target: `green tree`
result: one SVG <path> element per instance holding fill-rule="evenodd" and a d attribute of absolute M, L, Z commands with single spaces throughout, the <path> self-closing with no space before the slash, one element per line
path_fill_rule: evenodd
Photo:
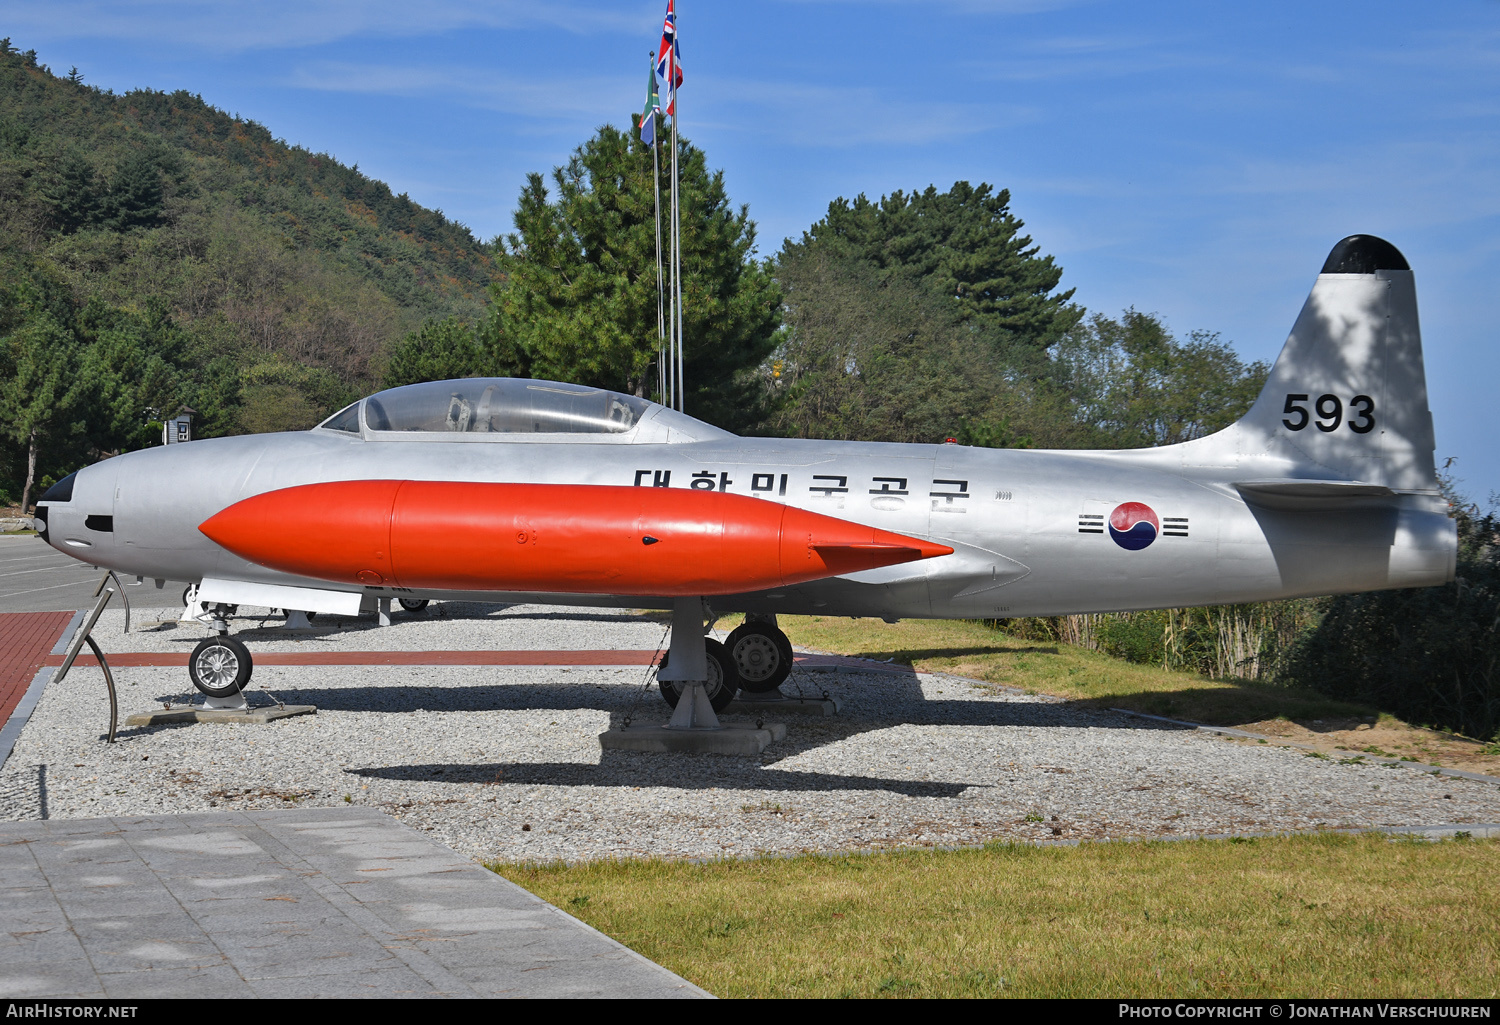
<path fill-rule="evenodd" d="M 519 368 L 495 366 L 481 347 L 473 327 L 454 317 L 425 323 L 420 330 L 409 334 L 391 350 L 382 375 L 382 387 L 389 388 L 422 382 L 478 376 L 512 375 Z"/>
<path fill-rule="evenodd" d="M 1034 445 L 1061 446 L 1077 440 L 1069 409 L 1044 378 L 1002 357 L 1002 348 L 992 337 L 999 329 L 966 317 L 910 268 L 882 270 L 869 261 L 826 245 L 785 250 L 776 274 L 784 291 L 785 326 L 779 345 L 766 370 L 777 407 L 763 427 L 772 434 L 829 439 L 937 443 L 950 436 L 971 444 L 1018 447 Z"/>
<path fill-rule="evenodd" d="M 1269 374 L 1269 365 L 1259 361 L 1247 364 L 1214 333 L 1194 331 L 1185 342 L 1174 338 L 1157 317 L 1130 309 L 1118 321 L 1098 314 L 1068 332 L 1056 347 L 1054 357 L 1058 385 L 1071 397 L 1077 421 L 1095 431 L 1099 447 L 1126 448 L 1165 445 L 1197 438 L 1227 427 L 1246 413 Z"/>
<path fill-rule="evenodd" d="M 80 396 L 83 401 L 83 422 L 91 455 L 113 454 L 140 446 L 144 439 L 140 430 L 150 408 L 170 417 L 186 401 L 189 388 L 182 367 L 189 343 L 160 299 L 149 302 L 145 311 L 138 312 L 110 306 L 96 297 L 88 302 L 75 319 L 75 333 L 80 344 L 79 361 Z"/>
<path fill-rule="evenodd" d="M 492 289 L 494 312 L 492 359 L 509 359 L 529 376 L 558 379 L 647 395 L 657 377 L 657 288 L 651 152 L 634 135 L 605 125 L 553 173 L 554 198 L 537 172 L 529 175 L 515 214 L 516 231 L 504 238 L 499 263 L 504 276 Z M 679 158 L 687 412 L 734 430 L 758 420 L 763 393 L 753 370 L 773 349 L 779 318 L 780 295 L 767 270 L 754 260 L 755 231 L 746 207 L 731 208 L 721 172 L 709 173 L 702 151 L 683 141 Z M 667 160 L 661 161 L 664 204 L 668 185 Z"/>
<path fill-rule="evenodd" d="M 1041 349 L 1050 346 L 1081 318 L 1082 311 L 1069 303 L 1074 291 L 1057 292 L 1063 270 L 1021 231 L 1025 224 L 1009 211 L 1009 190 L 995 191 L 983 182 L 977 188 L 962 180 L 941 194 L 931 185 L 922 194 L 897 191 L 873 203 L 862 194 L 850 201 L 841 197 L 832 202 L 825 217 L 810 227 L 799 243 L 787 242 L 777 262 L 782 266 L 815 249 L 846 252 L 867 261 L 885 273 L 908 272 L 953 303 L 964 319 L 979 321 L 987 328 L 1002 330 L 1012 342 Z"/>
<path fill-rule="evenodd" d="M 284 359 L 274 359 L 246 368 L 242 373 L 238 428 L 245 433 L 261 433 L 310 429 L 356 397 L 345 384 L 327 370 L 294 363 Z"/>
<path fill-rule="evenodd" d="M 163 203 L 162 171 L 157 159 L 151 154 L 137 150 L 122 162 L 111 181 L 109 191 L 102 204 L 99 220 L 101 225 L 111 231 L 125 231 L 135 228 L 150 228 L 160 223 Z"/>
<path fill-rule="evenodd" d="M 96 171 L 92 163 L 79 152 L 68 148 L 41 176 L 41 193 L 49 210 L 52 220 L 61 232 L 70 233 L 95 224 L 101 212 L 101 195 Z"/>
<path fill-rule="evenodd" d="M 26 467 L 21 502 L 23 514 L 29 507 L 40 454 L 70 429 L 74 403 L 78 397 L 77 346 L 70 332 L 45 310 L 39 310 L 0 340 L 0 428 L 8 440 L 26 449 Z"/>

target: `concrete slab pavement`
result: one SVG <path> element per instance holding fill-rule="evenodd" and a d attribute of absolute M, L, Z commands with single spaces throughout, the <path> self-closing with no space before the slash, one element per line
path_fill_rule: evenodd
<path fill-rule="evenodd" d="M 0 997 L 245 997 L 249 996 L 706 997 L 700 989 L 496 875 L 375 810 L 310 808 L 284 811 L 207 813 L 107 819 L 0 823 Z"/>

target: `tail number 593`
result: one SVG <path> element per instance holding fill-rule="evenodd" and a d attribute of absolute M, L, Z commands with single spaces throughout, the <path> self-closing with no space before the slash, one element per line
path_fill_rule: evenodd
<path fill-rule="evenodd" d="M 1290 431 L 1301 431 L 1314 421 L 1319 430 L 1331 434 L 1346 422 L 1344 405 L 1338 396 L 1331 394 L 1320 395 L 1313 404 L 1311 415 L 1306 404 L 1311 396 L 1307 394 L 1287 394 L 1283 412 L 1290 415 L 1282 421 Z M 1349 400 L 1347 427 L 1358 435 L 1368 433 L 1375 427 L 1374 400 L 1366 395 L 1358 395 Z"/>

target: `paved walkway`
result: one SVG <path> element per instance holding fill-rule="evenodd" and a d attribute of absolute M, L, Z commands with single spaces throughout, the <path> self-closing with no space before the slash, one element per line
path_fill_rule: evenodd
<path fill-rule="evenodd" d="M 353 996 L 702 997 L 708 994 L 507 881 L 370 808 L 293 810 L 0 824 L 0 997 L 349 997 Z"/>

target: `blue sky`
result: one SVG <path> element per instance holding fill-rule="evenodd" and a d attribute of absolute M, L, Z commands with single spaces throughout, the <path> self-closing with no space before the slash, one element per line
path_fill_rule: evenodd
<path fill-rule="evenodd" d="M 682 0 L 683 127 L 759 224 L 762 254 L 818 219 L 832 198 L 981 180 L 1012 190 L 1012 207 L 1088 309 L 1114 314 L 1128 306 L 1162 315 L 1175 331 L 1217 330 L 1248 358 L 1274 358 L 1328 249 L 1347 233 L 1379 233 L 1403 250 L 1417 274 L 1439 459 L 1452 456 L 1464 490 L 1480 501 L 1500 486 L 1494 407 L 1500 364 L 1494 333 L 1500 310 L 1500 2 L 1405 3 L 1051 2 L 1047 0 L 788 0 L 751 5 Z M 606 120 L 621 124 L 639 107 L 665 1 L 544 3 L 360 0 L 242 3 L 199 0 L 6 0 L 0 31 L 61 73 L 76 64 L 90 83 L 108 88 L 184 88 L 295 143 L 330 153 L 491 237 L 504 231 L 526 171 L 549 170 Z"/>

